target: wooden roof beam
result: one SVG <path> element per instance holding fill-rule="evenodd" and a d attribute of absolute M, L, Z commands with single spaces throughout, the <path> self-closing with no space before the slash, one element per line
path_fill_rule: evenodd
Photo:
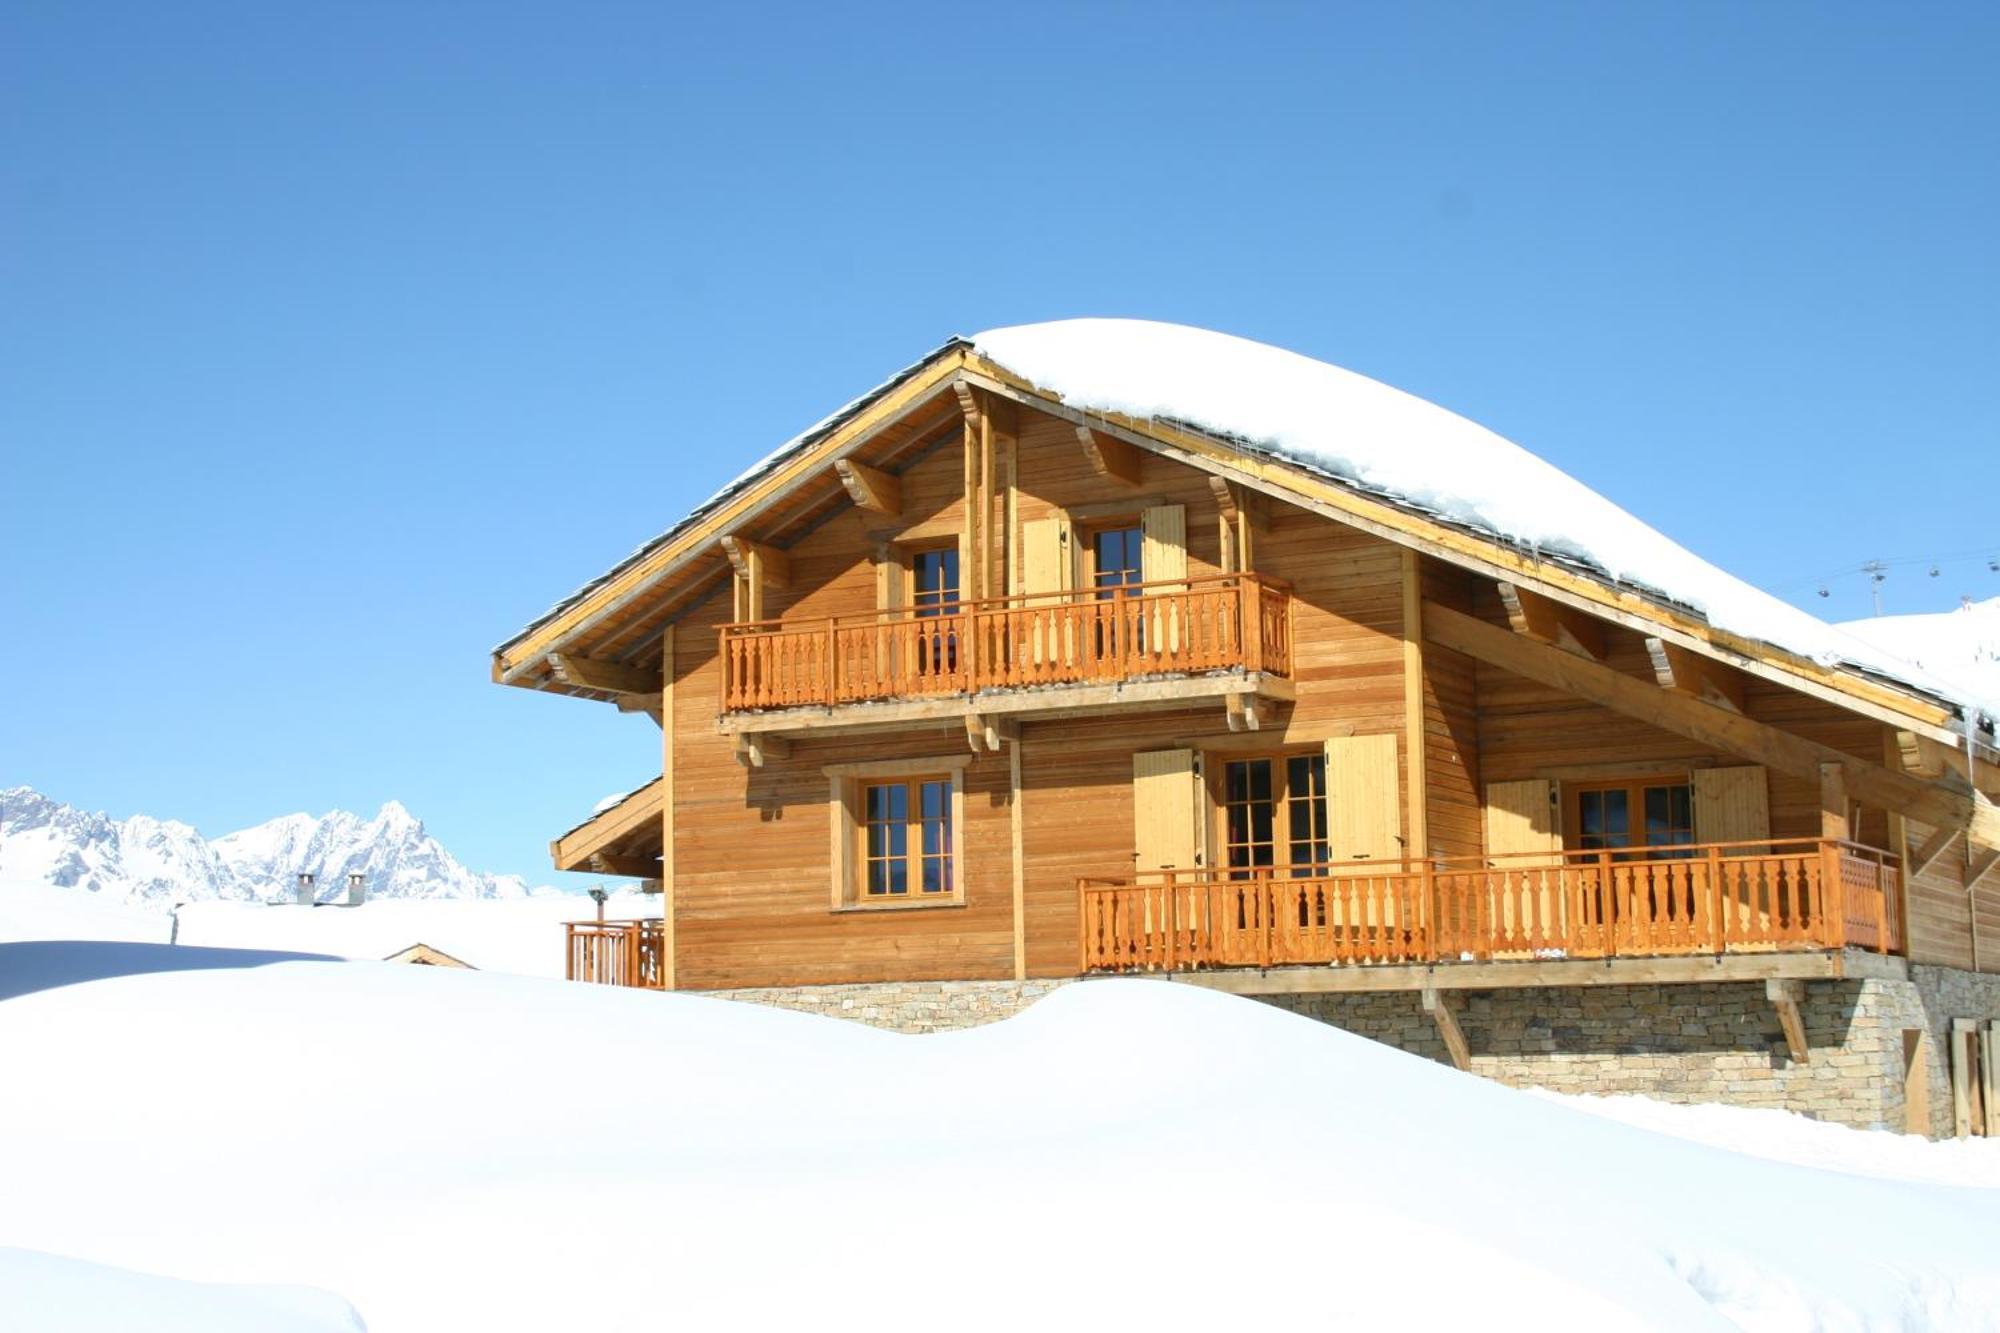
<path fill-rule="evenodd" d="M 660 877 L 661 863 L 657 857 L 630 856 L 611 853 L 594 853 L 588 859 L 590 873 L 646 879 L 656 879 Z"/>
<path fill-rule="evenodd" d="M 1570 606 L 1514 584 L 1502 581 L 1497 584 L 1500 598 L 1515 632 L 1595 661 L 1602 662 L 1606 653 L 1605 624 Z"/>
<path fill-rule="evenodd" d="M 1659 687 L 1741 713 L 1745 711 L 1745 684 L 1742 675 L 1726 665 L 1662 638 L 1646 637 L 1645 645 Z"/>
<path fill-rule="evenodd" d="M 843 486 L 856 507 L 869 512 L 890 516 L 899 516 L 903 506 L 901 477 L 851 459 L 841 459 L 835 461 L 834 468 Z"/>
<path fill-rule="evenodd" d="M 1430 601 L 1422 603 L 1423 632 L 1430 641 L 1649 724 L 1816 784 L 1821 781 L 1824 762 L 1842 765 L 1848 791 L 1862 803 L 1934 825 L 1964 829 L 1973 842 L 2000 848 L 2000 810 L 1977 793 L 1957 791 L 1909 776 L 1698 699 L 1666 691 L 1578 655 Z"/>
<path fill-rule="evenodd" d="M 653 706 L 657 708 L 662 686 L 660 671 L 562 653 L 553 653 L 548 656 L 553 674 L 564 683 L 580 688 L 603 691 L 620 695 L 653 696 Z"/>
<path fill-rule="evenodd" d="M 1086 457 L 1097 475 L 1135 486 L 1141 482 L 1141 450 L 1130 443 L 1080 424 L 1075 430 Z"/>
<path fill-rule="evenodd" d="M 789 557 L 786 552 L 735 534 L 724 534 L 719 541 L 738 576 L 778 587 L 789 587 L 791 576 Z"/>

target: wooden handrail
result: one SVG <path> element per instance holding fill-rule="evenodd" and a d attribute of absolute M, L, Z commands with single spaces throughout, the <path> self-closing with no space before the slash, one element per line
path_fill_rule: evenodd
<path fill-rule="evenodd" d="M 664 920 L 660 918 L 565 922 L 566 974 L 569 980 L 642 987 L 660 987 L 663 983 Z"/>
<path fill-rule="evenodd" d="M 1893 854 L 1857 843 L 1825 839 L 1770 839 L 1681 846 L 1304 864 L 1232 872 L 1161 870 L 1122 880 L 1078 880 L 1083 971 L 1320 964 L 1446 963 L 1470 958 L 1635 957 L 1854 947 L 1900 953 L 1901 866 Z"/>
<path fill-rule="evenodd" d="M 1291 669 L 1290 594 L 1255 575 L 1234 574 L 1068 593 L 1033 594 L 960 602 L 920 615 L 907 608 L 808 619 L 752 622 L 721 627 L 725 711 L 840 705 L 860 701 L 973 694 L 983 690 L 1122 681 L 1139 677 L 1241 671 L 1289 676 Z"/>

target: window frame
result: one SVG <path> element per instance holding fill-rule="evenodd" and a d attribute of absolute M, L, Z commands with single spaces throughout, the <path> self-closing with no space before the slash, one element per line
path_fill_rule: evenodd
<path fill-rule="evenodd" d="M 1562 783 L 1563 848 L 1570 853 L 1610 855 L 1619 859 L 1632 859 L 1649 854 L 1658 860 L 1661 854 L 1687 855 L 1686 848 L 1699 844 L 1699 830 L 1695 827 L 1692 773 L 1673 770 L 1635 775 L 1566 781 Z M 1585 848 L 1582 808 L 1584 794 L 1622 790 L 1627 795 L 1628 843 L 1621 847 Z M 1648 790 L 1679 788 L 1687 793 L 1688 822 L 1686 842 L 1653 843 L 1646 828 L 1645 795 Z"/>
<path fill-rule="evenodd" d="M 1210 776 L 1208 794 L 1212 809 L 1212 845 L 1216 850 L 1211 871 L 1224 880 L 1240 874 L 1250 879 L 1260 870 L 1283 871 L 1285 878 L 1317 878 L 1327 873 L 1323 868 L 1315 874 L 1295 874 L 1295 867 L 1310 865 L 1332 866 L 1330 793 L 1324 767 L 1326 761 L 1324 746 L 1302 746 L 1244 752 L 1232 750 L 1207 754 L 1203 758 L 1204 769 Z M 1232 866 L 1228 800 L 1229 766 L 1236 763 L 1270 762 L 1272 768 L 1272 866 Z M 1321 826 L 1327 837 L 1309 837 L 1306 841 L 1326 847 L 1327 860 L 1308 862 L 1291 861 L 1293 797 L 1290 766 L 1294 760 L 1319 761 L 1322 766 L 1320 780 Z M 1281 847 L 1288 854 L 1282 862 L 1276 855 Z M 1315 797 L 1310 791 L 1302 799 L 1309 802 Z"/>
<path fill-rule="evenodd" d="M 829 765 L 822 770 L 829 780 L 831 910 L 838 913 L 922 910 L 965 906 L 964 771 L 971 756 L 960 754 L 939 757 Z M 868 894 L 867 791 L 870 787 L 901 785 L 908 788 L 904 858 L 907 890 L 904 894 Z M 950 884 L 943 892 L 922 892 L 923 861 L 921 791 L 924 782 L 948 782 L 945 828 Z"/>
<path fill-rule="evenodd" d="M 1144 523 L 1141 514 L 1131 513 L 1106 517 L 1075 525 L 1080 551 L 1081 577 L 1078 593 L 1092 598 L 1109 599 L 1123 589 L 1144 585 L 1147 576 L 1144 564 Z M 1127 567 L 1138 575 L 1137 580 L 1113 585 L 1099 585 L 1098 540 L 1101 535 L 1116 531 L 1129 531 L 1136 537 L 1138 546 L 1138 565 Z"/>

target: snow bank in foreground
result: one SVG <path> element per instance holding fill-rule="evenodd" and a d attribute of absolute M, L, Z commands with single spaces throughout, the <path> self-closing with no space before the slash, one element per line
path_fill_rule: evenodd
<path fill-rule="evenodd" d="M 1533 1098 L 1250 1001 L 1160 982 L 1098 981 L 1064 987 L 1017 1019 L 966 1032 L 918 1038 L 728 1001 L 386 965 L 285 963 L 236 972 L 163 973 L 71 986 L 0 1003 L 0 1038 L 12 1084 L 37 1094 L 0 1100 L 0 1240 L 210 1281 L 302 1283 L 344 1293 L 378 1332 L 641 1327 L 840 1329 L 1143 1327 L 1946 1330 L 2000 1328 L 2000 1193 L 1872 1180 L 1756 1160 L 1645 1132 Z"/>
<path fill-rule="evenodd" d="M 1979 1138 L 1933 1141 L 1915 1135 L 1859 1130 L 1786 1111 L 1710 1104 L 1680 1105 L 1634 1095 L 1580 1096 L 1531 1089 L 1532 1095 L 1630 1125 L 1776 1161 L 1885 1179 L 2000 1190 L 2000 1140 Z"/>
<path fill-rule="evenodd" d="M 202 1284 L 138 1273 L 27 1250 L 0 1248 L 0 1328 L 30 1333 L 230 1333 L 360 1333 L 365 1326 L 349 1305 L 328 1293 L 303 1289 Z"/>
<path fill-rule="evenodd" d="M 219 901 L 191 903 L 182 908 L 179 941 L 187 945 L 314 953 L 361 960 L 379 960 L 420 941 L 482 970 L 560 978 L 565 971 L 563 922 L 593 918 L 595 907 L 587 897 L 566 894 L 514 899 L 375 899 L 357 908 L 277 906 Z M 80 889 L 30 882 L 0 880 L 0 942 L 59 939 L 166 942 L 171 930 L 170 916 L 105 900 Z M 658 895 L 616 894 L 605 905 L 610 919 L 657 917 L 661 909 Z"/>
<path fill-rule="evenodd" d="M 999 328 L 971 339 L 978 352 L 1083 410 L 1180 421 L 1226 436 L 1539 552 L 1579 559 L 1622 581 L 1652 590 L 1704 612 L 1711 624 L 1828 663 L 1849 661 L 1950 698 L 1961 693 L 1908 661 L 1877 649 L 1710 564 L 1544 460 L 1482 426 L 1422 399 L 1351 371 L 1275 347 L 1199 328 L 1131 319 L 1078 319 Z"/>

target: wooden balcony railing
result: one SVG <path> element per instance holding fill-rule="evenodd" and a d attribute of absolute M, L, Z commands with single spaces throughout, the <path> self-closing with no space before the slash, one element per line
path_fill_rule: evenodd
<path fill-rule="evenodd" d="M 939 614 L 919 615 L 908 608 L 835 618 L 752 622 L 723 626 L 721 640 L 726 672 L 723 707 L 728 711 L 970 694 L 990 689 L 1122 681 L 1145 676 L 1240 669 L 1289 677 L 1291 669 L 1291 598 L 1284 584 L 1254 575 L 1225 576 L 1135 585 L 1099 593 L 1036 594 L 956 603 Z"/>
<path fill-rule="evenodd" d="M 663 981 L 662 956 L 665 924 L 660 919 L 570 922 L 566 924 L 566 974 L 569 980 L 641 987 L 660 987 Z"/>
<path fill-rule="evenodd" d="M 1726 843 L 1626 852 L 1574 852 L 1503 855 L 1464 865 L 1442 860 L 1275 867 L 1232 880 L 1207 872 L 1162 871 L 1127 882 L 1080 880 L 1083 971 L 1132 971 L 1331 964 L 1383 965 L 1503 959 L 1628 957 L 1856 948 L 1901 952 L 1901 867 L 1893 855 L 1857 844 L 1820 839 L 1784 842 Z"/>

